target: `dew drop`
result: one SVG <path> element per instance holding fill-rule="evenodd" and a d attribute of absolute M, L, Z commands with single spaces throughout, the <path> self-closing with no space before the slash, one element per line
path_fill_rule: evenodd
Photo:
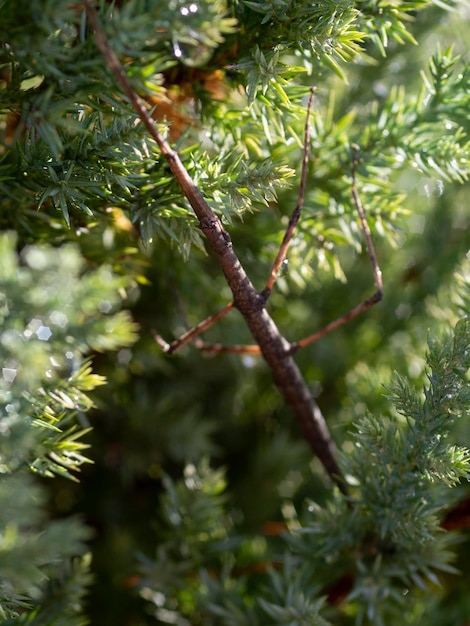
<path fill-rule="evenodd" d="M 35 333 L 39 340 L 44 341 L 48 341 L 52 335 L 52 332 L 48 326 L 41 325 L 36 331 L 36 333 Z"/>
<path fill-rule="evenodd" d="M 100 312 L 105 314 L 109 313 L 112 308 L 112 307 L 111 303 L 107 300 L 104 300 L 100 302 L 98 307 Z"/>

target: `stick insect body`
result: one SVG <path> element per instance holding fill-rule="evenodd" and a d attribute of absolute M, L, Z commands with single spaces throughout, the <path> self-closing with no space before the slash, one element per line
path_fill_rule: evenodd
<path fill-rule="evenodd" d="M 286 256 L 289 245 L 302 211 L 306 183 L 310 138 L 310 117 L 314 95 L 313 88 L 307 109 L 307 119 L 305 127 L 305 143 L 298 203 L 292 214 L 282 243 L 264 290 L 258 291 L 253 285 L 236 255 L 230 236 L 193 182 L 179 156 L 169 145 L 159 131 L 146 106 L 133 89 L 118 58 L 110 46 L 99 24 L 97 15 L 89 0 L 84 0 L 87 17 L 94 30 L 96 42 L 109 68 L 114 75 L 144 125 L 157 144 L 199 221 L 199 226 L 206 237 L 222 269 L 234 299 L 217 313 L 209 317 L 171 344 L 166 343 L 160 336 L 155 337 L 167 352 L 173 352 L 189 341 L 196 339 L 202 349 L 215 351 L 200 340 L 197 336 L 235 307 L 243 317 L 256 343 L 254 346 L 235 346 L 215 350 L 222 351 L 261 353 L 272 372 L 274 380 L 285 401 L 291 408 L 302 430 L 304 436 L 319 459 L 330 477 L 343 494 L 347 494 L 347 488 L 336 459 L 336 449 L 323 416 L 293 358 L 295 352 L 361 313 L 381 299 L 382 295 L 382 281 L 364 212 L 357 192 L 355 175 L 358 162 L 358 148 L 353 146 L 352 171 L 352 197 L 360 218 L 374 272 L 376 294 L 345 315 L 331 323 L 327 327 L 300 341 L 291 344 L 282 335 L 266 309 L 266 304 L 279 271 Z"/>

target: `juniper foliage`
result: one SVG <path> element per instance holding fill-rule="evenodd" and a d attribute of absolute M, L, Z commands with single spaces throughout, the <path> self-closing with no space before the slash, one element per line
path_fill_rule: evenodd
<path fill-rule="evenodd" d="M 0 226 L 11 234 L 0 238 L 1 355 L 0 610 L 4 624 L 156 623 L 237 625 L 290 624 L 464 624 L 470 614 L 467 601 L 468 541 L 447 530 L 461 527 L 468 494 L 469 329 L 468 216 L 462 185 L 469 178 L 469 126 L 468 9 L 462 1 L 422 0 L 417 2 L 249 0 L 95 1 L 101 24 L 137 93 L 146 100 L 161 130 L 174 142 L 190 175 L 223 222 L 254 281 L 262 288 L 297 197 L 298 166 L 302 157 L 306 98 L 312 83 L 317 87 L 305 209 L 283 273 L 270 300 L 276 319 L 294 340 L 340 315 L 369 295 L 372 281 L 351 196 L 352 146 L 360 146 L 357 184 L 384 270 L 386 297 L 383 307 L 298 355 L 298 362 L 330 422 L 351 493 L 347 500 L 328 485 L 281 404 L 262 365 L 251 357 L 207 359 L 189 349 L 170 361 L 158 351 L 151 333 L 178 334 L 230 300 L 230 293 L 207 251 L 194 215 L 159 152 L 112 78 L 80 3 L 58 3 L 53 0 L 0 0 Z M 246 330 L 234 315 L 207 333 L 210 340 L 234 343 L 250 341 Z M 140 324 L 140 335 L 127 312 L 118 312 L 124 301 Z"/>
<path fill-rule="evenodd" d="M 92 350 L 112 350 L 133 344 L 136 329 L 127 312 L 116 311 L 121 302 L 119 289 L 124 287 L 126 281 L 113 276 L 105 266 L 83 275 L 84 263 L 77 249 L 69 245 L 56 249 L 44 245 L 25 247 L 19 257 L 15 249 L 16 237 L 3 233 L 0 244 L 0 262 L 2 269 L 0 283 L 2 330 L 2 377 L 0 381 L 0 407 L 2 426 L 0 445 L 1 471 L 0 493 L 1 507 L 1 598 L 0 611 L 3 618 L 16 617 L 43 596 L 48 599 L 47 581 L 57 579 L 52 585 L 60 585 L 63 595 L 55 594 L 61 610 L 56 611 L 61 623 L 72 623 L 81 606 L 80 596 L 87 581 L 85 561 L 78 559 L 73 567 L 67 563 L 70 557 L 80 557 L 86 549 L 85 541 L 91 534 L 77 519 L 51 520 L 47 517 L 45 490 L 33 481 L 28 468 L 35 474 L 46 477 L 60 476 L 77 481 L 76 473 L 88 459 L 85 451 L 89 446 L 81 440 L 90 429 L 85 415 L 94 405 L 89 393 L 104 382 L 103 376 L 93 373 L 87 355 Z M 48 612 L 42 607 L 40 614 Z"/>
<path fill-rule="evenodd" d="M 245 536 L 238 532 L 236 520 L 224 501 L 225 482 L 220 470 L 210 471 L 205 461 L 198 469 L 193 465 L 186 466 L 184 479 L 176 484 L 167 476 L 162 504 L 164 515 L 162 537 L 167 537 L 159 546 L 154 560 L 144 562 L 145 585 L 142 594 L 155 605 L 155 615 L 161 622 L 185 622 L 185 616 L 192 622 L 208 624 L 314 624 L 320 626 L 338 622 L 341 613 L 328 606 L 326 593 L 343 581 L 349 589 L 345 599 L 348 615 L 354 615 L 357 623 L 389 624 L 402 623 L 404 606 L 410 611 L 410 594 L 419 609 L 421 592 L 429 593 L 428 584 L 439 586 L 439 574 L 458 574 L 452 563 L 456 537 L 442 532 L 441 521 L 452 499 L 448 489 L 469 478 L 470 450 L 449 440 L 453 420 L 467 418 L 469 398 L 470 320 L 466 306 L 453 331 L 430 340 L 426 361 L 426 383 L 420 392 L 411 388 L 407 379 L 398 375 L 387 389 L 387 396 L 397 411 L 378 417 L 368 414 L 355 424 L 353 451 L 343 457 L 343 466 L 353 490 L 349 500 L 337 493 L 324 505 L 307 499 L 299 512 L 285 504 L 287 523 L 279 542 Z M 470 291 L 468 261 L 459 276 L 464 279 L 459 285 L 461 302 L 467 301 Z M 432 615 L 425 613 L 420 618 L 432 624 Z"/>

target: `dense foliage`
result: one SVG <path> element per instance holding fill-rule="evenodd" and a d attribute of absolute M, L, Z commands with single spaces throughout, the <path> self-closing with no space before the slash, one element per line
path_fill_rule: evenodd
<path fill-rule="evenodd" d="M 113 78 L 81 4 L 47 0 L 0 0 L 0 362 L 0 623 L 45 625 L 94 623 L 203 625 L 464 624 L 469 621 L 468 442 L 470 323 L 469 217 L 464 188 L 470 170 L 468 30 L 470 15 L 464 2 L 429 1 L 155 0 L 96 1 L 100 23 L 136 92 L 146 101 L 160 129 L 178 150 L 188 171 L 224 225 L 253 282 L 262 290 L 297 198 L 307 99 L 311 85 L 316 87 L 305 208 L 282 273 L 269 300 L 270 311 L 290 340 L 301 338 L 346 312 L 373 292 L 373 279 L 351 193 L 354 144 L 360 147 L 357 183 L 384 276 L 385 298 L 379 306 L 295 356 L 328 422 L 351 493 L 348 499 L 332 488 L 281 400 L 260 356 L 226 354 L 207 357 L 189 344 L 173 357 L 165 356 L 153 338 L 157 332 L 169 340 L 230 302 L 231 295 L 188 203 L 164 159 Z M 234 345 L 251 341 L 242 319 L 234 311 L 205 334 L 204 340 Z"/>

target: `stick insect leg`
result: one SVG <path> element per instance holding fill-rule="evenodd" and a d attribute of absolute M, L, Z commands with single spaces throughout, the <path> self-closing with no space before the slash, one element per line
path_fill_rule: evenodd
<path fill-rule="evenodd" d="M 316 341 L 364 312 L 382 299 L 383 295 L 383 291 L 382 274 L 377 259 L 369 227 L 366 219 L 364 209 L 357 188 L 356 172 L 359 161 L 359 147 L 355 144 L 352 146 L 353 152 L 351 173 L 352 175 L 352 186 L 351 191 L 354 204 L 359 216 L 367 247 L 369 256 L 373 270 L 374 280 L 376 288 L 376 292 L 370 297 L 344 315 L 331 322 L 321 329 L 301 340 L 291 344 L 291 354 L 308 345 Z"/>
<path fill-rule="evenodd" d="M 173 353 L 184 345 L 198 337 L 199 335 L 212 326 L 220 319 L 226 315 L 233 307 L 233 303 L 232 301 L 217 312 L 196 325 L 170 344 L 165 341 L 159 334 L 154 333 L 154 337 L 156 341 L 163 349 L 166 353 L 171 354 Z M 206 344 L 201 342 L 201 346 Z"/>
<path fill-rule="evenodd" d="M 290 243 L 297 225 L 300 218 L 304 202 L 310 150 L 310 120 L 313 104 L 315 92 L 315 88 L 312 87 L 307 107 L 307 112 L 304 136 L 304 151 L 302 164 L 301 179 L 297 205 L 292 213 L 281 245 L 273 265 L 267 282 L 265 288 L 262 293 L 266 300 L 269 296 L 283 262 L 286 257 Z"/>
<path fill-rule="evenodd" d="M 197 338 L 194 342 L 195 346 L 200 350 L 208 354 L 220 354 L 229 353 L 244 354 L 261 355 L 261 350 L 257 344 L 237 345 L 227 345 L 219 343 L 207 343 Z"/>
<path fill-rule="evenodd" d="M 155 340 L 167 354 L 172 354 L 184 345 L 193 340 L 194 346 L 203 352 L 210 354 L 230 353 L 245 354 L 260 354 L 260 349 L 258 345 L 226 345 L 218 343 L 206 343 L 198 337 L 201 334 L 212 326 L 234 308 L 233 301 L 218 311 L 187 331 L 177 339 L 170 343 L 166 342 L 161 335 L 155 332 L 152 334 Z"/>

